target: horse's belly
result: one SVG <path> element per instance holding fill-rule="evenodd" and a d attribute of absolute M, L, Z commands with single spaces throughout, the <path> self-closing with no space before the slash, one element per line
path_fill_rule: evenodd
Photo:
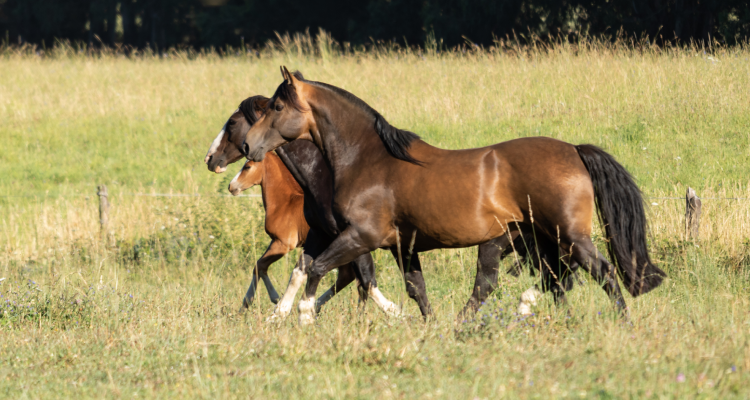
<path fill-rule="evenodd" d="M 415 227 L 419 235 L 429 238 L 444 247 L 468 247 L 482 243 L 502 235 L 507 231 L 509 223 L 516 219 L 501 212 L 490 212 L 482 211 L 475 213 L 470 213 L 457 211 L 452 213 L 442 213 L 429 216 L 423 215 L 411 220 L 411 225 Z"/>

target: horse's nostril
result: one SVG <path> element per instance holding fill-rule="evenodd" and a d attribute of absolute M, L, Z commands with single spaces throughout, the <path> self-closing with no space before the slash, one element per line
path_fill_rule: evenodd
<path fill-rule="evenodd" d="M 249 153 L 249 145 L 247 143 L 243 143 L 242 150 L 244 156 L 247 156 Z"/>

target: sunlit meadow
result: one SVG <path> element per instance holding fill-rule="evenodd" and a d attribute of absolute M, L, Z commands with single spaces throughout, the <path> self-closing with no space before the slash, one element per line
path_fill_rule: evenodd
<path fill-rule="evenodd" d="M 643 44 L 607 44 L 598 41 L 522 46 L 502 42 L 489 49 L 463 48 L 447 51 L 429 43 L 425 50 L 384 46 L 365 49 L 343 48 L 322 36 L 285 37 L 259 51 L 178 52 L 126 55 L 113 51 L 87 53 L 63 44 L 50 50 L 3 48 L 0 60 L 0 395 L 11 398 L 105 397 L 300 398 L 747 398 L 750 372 L 750 52 L 744 48 L 698 47 L 660 49 Z M 270 242 L 263 229 L 263 207 L 258 197 L 229 197 L 225 187 L 240 165 L 219 176 L 206 170 L 202 156 L 230 113 L 249 95 L 271 95 L 280 81 L 279 65 L 302 71 L 307 78 L 340 86 L 366 101 L 396 126 L 414 131 L 435 146 L 455 149 L 482 146 L 518 137 L 544 135 L 575 143 L 594 143 L 612 153 L 635 177 L 647 199 L 652 257 L 670 276 L 659 289 L 630 302 L 631 324 L 616 318 L 604 293 L 585 274 L 570 296 L 569 308 L 557 308 L 547 296 L 528 319 L 514 315 L 518 296 L 536 280 L 500 274 L 500 288 L 473 320 L 456 322 L 454 318 L 469 296 L 475 273 L 476 249 L 434 251 L 424 255 L 425 276 L 436 317 L 426 322 L 405 294 L 397 265 L 386 251 L 374 252 L 379 284 L 387 297 L 404 306 L 406 318 L 388 319 L 371 303 L 361 309 L 354 289 L 347 289 L 326 306 L 313 327 L 298 328 L 295 314 L 279 326 L 264 322 L 274 309 L 263 288 L 248 314 L 237 315 L 253 264 Z M 684 195 L 689 185 L 704 199 L 699 241 L 686 240 L 684 223 Z M 112 204 L 108 232 L 100 233 L 96 185 L 107 184 Z M 278 290 L 284 290 L 297 250 L 272 266 L 271 277 Z M 192 195 L 160 198 L 155 194 Z"/>

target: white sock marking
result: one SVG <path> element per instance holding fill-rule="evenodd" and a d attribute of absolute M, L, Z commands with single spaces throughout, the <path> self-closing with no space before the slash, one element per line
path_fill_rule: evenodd
<path fill-rule="evenodd" d="M 309 325 L 313 323 L 315 319 L 315 315 L 314 311 L 315 307 L 315 297 L 311 297 L 308 299 L 304 299 L 300 300 L 298 307 L 299 313 L 299 325 L 304 326 Z"/>
<path fill-rule="evenodd" d="M 394 303 L 389 300 L 381 293 L 377 287 L 370 287 L 369 292 L 368 290 L 369 295 L 380 309 L 388 315 L 394 317 L 400 316 L 401 310 Z"/>
<path fill-rule="evenodd" d="M 297 292 L 305 281 L 308 276 L 299 268 L 295 268 L 292 272 L 288 286 L 277 305 L 272 316 L 268 320 L 282 319 L 289 315 L 292 308 L 293 302 Z"/>
<path fill-rule="evenodd" d="M 536 287 L 532 287 L 523 292 L 520 298 L 520 302 L 518 308 L 518 313 L 522 315 L 528 315 L 532 314 L 531 307 L 537 305 L 537 300 L 542 294 Z"/>

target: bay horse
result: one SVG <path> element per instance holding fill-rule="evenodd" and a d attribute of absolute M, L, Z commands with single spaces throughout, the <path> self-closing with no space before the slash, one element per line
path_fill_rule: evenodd
<path fill-rule="evenodd" d="M 324 273 L 378 248 L 393 248 L 413 235 L 415 252 L 441 248 L 460 248 L 501 240 L 503 250 L 519 235 L 531 233 L 543 240 L 543 245 L 560 244 L 563 262 L 571 269 L 581 266 L 600 284 L 622 314 L 627 317 L 627 308 L 615 275 L 619 275 L 631 295 L 638 296 L 659 287 L 666 274 L 651 262 L 646 242 L 647 223 L 641 193 L 630 174 L 610 155 L 594 145 L 575 145 L 545 137 L 521 138 L 481 148 L 461 150 L 445 150 L 429 145 L 413 133 L 393 127 L 380 114 L 354 95 L 332 85 L 306 80 L 282 67 L 283 80 L 258 121 L 247 132 L 242 149 L 248 159 L 261 162 L 268 152 L 299 139 L 311 141 L 321 150 L 333 174 L 334 192 L 333 208 L 340 230 L 339 236 L 307 267 L 308 282 L 298 307 L 302 324 L 314 321 L 316 289 Z M 598 252 L 591 238 L 593 213 L 598 215 L 605 230 L 608 252 L 615 266 Z"/>
<path fill-rule="evenodd" d="M 234 196 L 256 184 L 261 184 L 265 212 L 265 230 L 273 240 L 267 250 L 257 262 L 252 282 L 243 300 L 243 310 L 249 307 L 255 296 L 258 278 L 264 282 L 272 302 L 278 303 L 279 298 L 267 274 L 270 265 L 292 249 L 304 243 L 309 227 L 306 222 L 310 220 L 330 237 L 336 235 L 336 223 L 331 208 L 332 195 L 333 191 L 330 170 L 320 152 L 311 142 L 299 141 L 277 148 L 278 157 L 270 152 L 269 157 L 258 163 L 249 160 L 229 185 L 229 190 Z M 229 119 L 213 142 L 205 159 L 209 170 L 220 173 L 226 170 L 227 164 L 237 161 L 242 157 L 238 149 L 244 136 L 236 135 L 254 124 L 268 99 L 262 96 L 254 96 L 245 100 Z M 496 287 L 499 261 L 509 255 L 508 251 L 502 253 L 494 240 L 480 246 L 475 283 L 470 300 L 462 314 L 475 311 Z M 432 311 L 427 297 L 418 256 L 414 254 L 406 265 L 405 278 L 408 296 L 416 301 L 422 314 L 427 317 Z M 517 262 L 511 273 L 517 276 L 523 261 L 528 259 L 536 266 L 541 265 L 539 261 L 535 261 L 538 251 L 528 251 L 535 243 L 532 238 L 518 237 L 514 248 Z M 299 264 L 290 278 L 290 285 L 274 315 L 283 317 L 289 312 L 294 297 L 305 275 Z M 331 298 L 355 279 L 354 269 L 350 266 L 340 269 L 337 282 L 316 301 L 316 312 Z M 565 302 L 564 291 L 570 289 L 572 281 L 559 270 L 555 276 L 548 268 L 542 268 L 542 277 L 562 276 L 563 285 L 550 279 L 543 279 L 542 290 L 553 290 L 556 302 Z M 528 314 L 536 299 L 528 296 L 538 291 L 536 287 L 524 292 L 518 311 Z M 393 313 L 393 307 L 376 289 L 375 296 L 377 304 Z M 305 195 L 305 200 L 299 198 L 300 190 Z M 560 263 L 550 263 L 555 267 Z M 290 173 L 295 178 L 289 179 Z"/>

